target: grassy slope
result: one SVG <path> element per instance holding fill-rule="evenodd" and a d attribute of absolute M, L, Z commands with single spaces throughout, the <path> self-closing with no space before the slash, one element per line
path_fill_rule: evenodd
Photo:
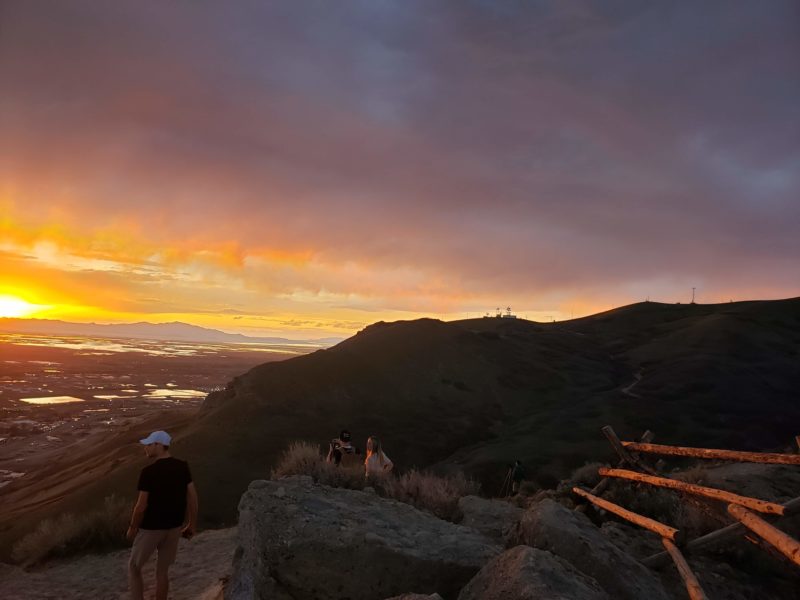
<path fill-rule="evenodd" d="M 598 429 L 608 423 L 628 439 L 650 428 L 665 442 L 749 449 L 774 448 L 792 439 L 800 412 L 796 389 L 800 389 L 800 300 L 712 305 L 670 305 L 643 303 L 562 324 L 537 324 L 524 321 L 480 319 L 449 323 L 428 320 L 374 325 L 332 349 L 284 362 L 260 366 L 238 379 L 210 405 L 206 417 L 195 424 L 182 444 L 201 480 L 207 476 L 216 482 L 205 494 L 215 516 L 230 519 L 230 505 L 251 478 L 267 476 L 276 456 L 292 439 L 305 439 L 323 444 L 342 427 L 349 427 L 359 445 L 371 433 L 383 438 L 388 453 L 401 467 L 436 465 L 444 470 L 455 465 L 481 478 L 490 494 L 503 478 L 506 463 L 518 457 L 531 466 L 531 476 L 546 484 L 587 460 L 608 457 L 609 449 Z M 642 379 L 625 395 L 621 390 L 633 383 L 638 373 Z"/>
<path fill-rule="evenodd" d="M 375 324 L 333 348 L 286 361 L 261 365 L 232 381 L 227 390 L 211 395 L 200 418 L 179 432 L 174 454 L 190 461 L 200 493 L 206 524 L 232 523 L 240 494 L 252 479 L 267 477 L 282 450 L 293 440 L 302 439 L 325 445 L 343 426 L 351 429 L 358 446 L 372 433 L 382 438 L 387 452 L 401 468 L 435 465 L 443 470 L 457 466 L 482 479 L 489 494 L 497 491 L 508 461 L 519 458 L 529 465 L 530 477 L 546 484 L 584 462 L 609 457 L 609 449 L 598 429 L 611 423 L 622 437 L 630 438 L 652 428 L 663 442 L 762 450 L 782 445 L 794 435 L 800 412 L 797 394 L 800 383 L 800 299 L 715 305 L 671 305 L 643 303 L 564 323 L 538 324 L 520 320 L 479 319 L 448 323 L 431 320 Z M 92 503 L 111 489 L 102 480 L 70 498 L 71 505 Z M 115 472 L 114 486 L 133 486 L 140 464 L 132 462 Z M 642 377 L 626 394 L 621 391 L 636 381 L 636 374 Z"/>

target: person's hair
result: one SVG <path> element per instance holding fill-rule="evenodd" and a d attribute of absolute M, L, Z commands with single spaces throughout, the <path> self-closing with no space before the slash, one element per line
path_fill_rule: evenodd
<path fill-rule="evenodd" d="M 380 464 L 383 465 L 384 463 L 384 457 L 381 446 L 380 440 L 374 436 L 370 436 L 367 441 L 367 450 L 365 460 L 365 465 L 372 454 L 377 454 Z"/>

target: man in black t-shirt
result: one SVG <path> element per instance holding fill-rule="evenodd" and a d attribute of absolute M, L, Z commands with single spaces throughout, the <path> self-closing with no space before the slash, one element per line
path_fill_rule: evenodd
<path fill-rule="evenodd" d="M 143 600 L 143 584 L 141 570 L 154 551 L 158 551 L 156 571 L 156 600 L 167 600 L 169 587 L 168 570 L 175 559 L 180 534 L 189 539 L 193 536 L 196 528 L 198 501 L 188 464 L 169 455 L 170 436 L 165 431 L 155 431 L 139 442 L 145 446 L 146 455 L 156 460 L 141 471 L 138 484 L 138 496 L 126 537 L 133 543 L 129 567 L 129 584 L 132 600 Z"/>

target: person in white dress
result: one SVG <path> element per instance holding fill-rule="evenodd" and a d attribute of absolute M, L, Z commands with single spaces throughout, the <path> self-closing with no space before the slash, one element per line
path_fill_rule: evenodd
<path fill-rule="evenodd" d="M 374 436 L 370 436 L 367 441 L 366 448 L 365 469 L 365 475 L 367 479 L 379 476 L 387 475 L 393 467 L 393 463 L 383 451 L 381 445 L 380 440 Z"/>

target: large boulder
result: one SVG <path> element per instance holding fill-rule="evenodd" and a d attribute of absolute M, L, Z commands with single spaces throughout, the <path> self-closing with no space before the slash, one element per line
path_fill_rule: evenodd
<path fill-rule="evenodd" d="M 517 546 L 495 558 L 484 567 L 461 591 L 457 600 L 610 600 L 608 595 L 594 579 L 583 574 L 568 562 L 546 551 L 525 546 Z"/>
<path fill-rule="evenodd" d="M 405 504 L 369 493 L 317 485 L 309 477 L 291 477 L 275 481 L 254 481 L 242 497 L 239 506 L 239 545 L 234 560 L 234 573 L 225 596 L 231 600 L 268 600 L 275 592 L 275 582 L 295 600 L 319 600 L 348 598 L 352 600 L 385 598 L 413 591 L 420 594 L 440 593 L 445 598 L 455 598 L 460 590 L 486 562 L 502 551 L 501 547 L 477 532 L 439 519 Z"/>
<path fill-rule="evenodd" d="M 640 600 L 645 597 L 651 600 L 669 600 L 657 576 L 627 553 L 608 540 L 585 515 L 568 509 L 552 500 L 546 499 L 527 511 L 520 521 L 516 532 L 513 538 L 516 542 L 549 551 L 569 562 L 584 574 L 595 579 L 612 598 L 624 600 Z"/>
<path fill-rule="evenodd" d="M 491 500 L 474 496 L 466 496 L 459 499 L 458 506 L 463 515 L 461 524 L 475 530 L 504 544 L 515 528 L 524 511 L 524 510 L 505 501 L 499 500 Z"/>

